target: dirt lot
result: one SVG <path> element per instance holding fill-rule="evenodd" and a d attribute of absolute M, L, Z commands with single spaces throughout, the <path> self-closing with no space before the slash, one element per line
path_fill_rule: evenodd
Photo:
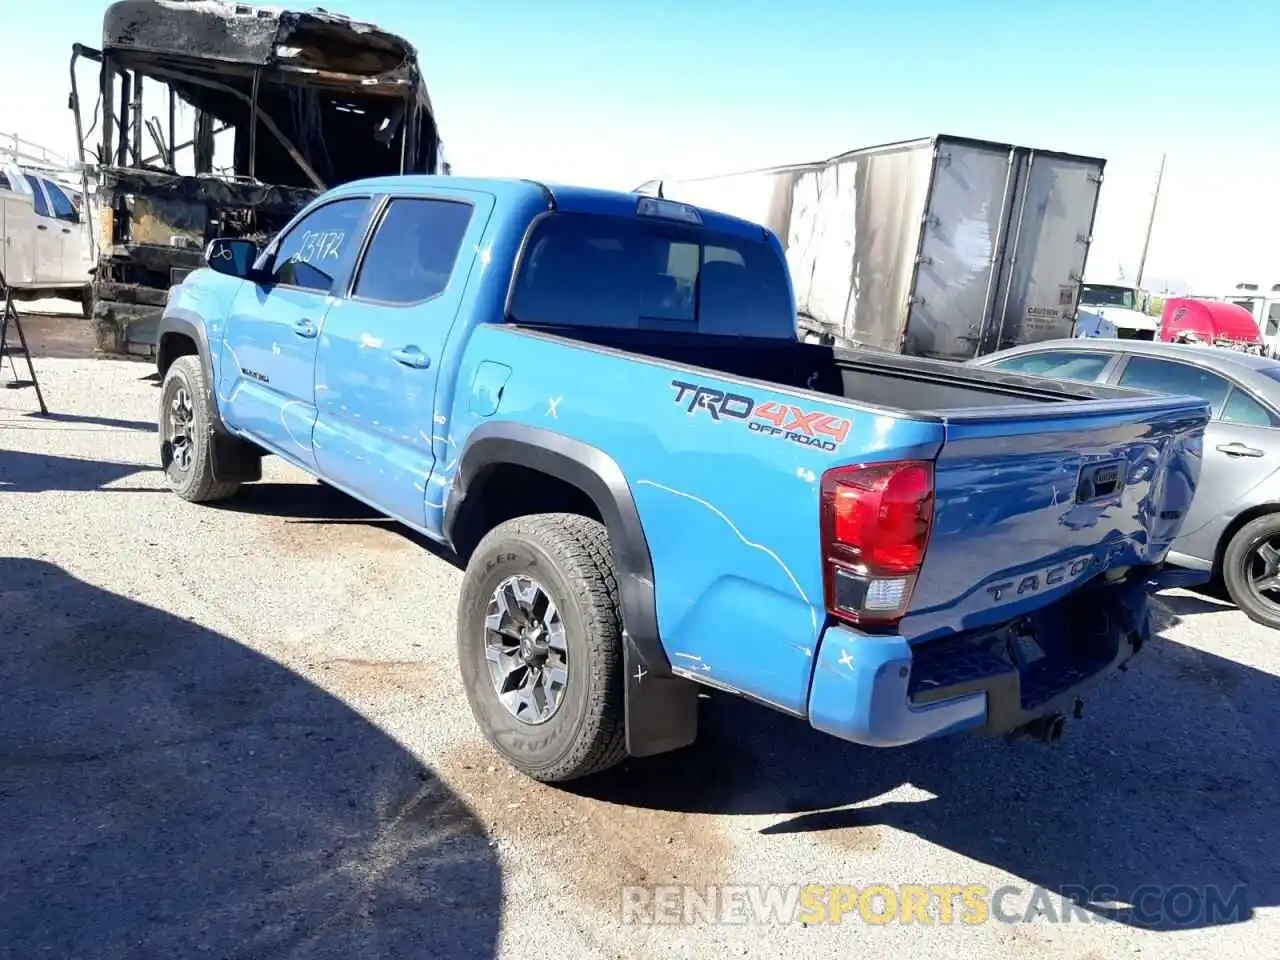
<path fill-rule="evenodd" d="M 1279 638 L 1207 598 L 1181 593 L 1165 597 L 1162 635 L 1127 673 L 1105 684 L 1056 747 L 966 738 L 888 752 L 859 749 L 813 733 L 801 723 L 725 696 L 706 701 L 699 744 L 566 791 L 537 786 L 507 771 L 477 738 L 456 674 L 452 633 L 459 571 L 412 535 L 273 460 L 266 481 L 224 508 L 188 506 L 162 489 L 153 422 L 158 392 L 146 364 L 46 358 L 38 366 L 53 416 L 36 418 L 31 391 L 0 391 L 0 956 L 25 957 L 553 957 L 984 958 L 1250 957 L 1273 954 L 1280 935 L 1280 834 L 1276 830 Z M 868 924 L 854 910 L 838 925 L 624 925 L 619 902 L 623 884 L 1016 885 L 1003 910 L 1022 915 L 1035 887 L 1111 888 L 1120 904 L 1146 884 L 1246 890 L 1242 915 L 1142 920 L 1103 907 L 1067 922 Z"/>

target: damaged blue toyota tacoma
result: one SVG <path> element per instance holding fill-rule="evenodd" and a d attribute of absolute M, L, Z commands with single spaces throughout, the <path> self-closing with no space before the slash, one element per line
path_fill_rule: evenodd
<path fill-rule="evenodd" d="M 748 697 L 852 743 L 889 748 L 966 730 L 1054 739 L 1085 690 L 1122 667 L 1149 639 L 1149 593 L 1195 575 L 1163 567 L 1195 490 L 1208 407 L 1201 399 L 1154 395 L 800 342 L 785 255 L 776 236 L 756 224 L 654 197 L 515 181 L 399 176 L 344 184 L 313 201 L 262 251 L 245 239 L 213 239 L 202 267 L 171 290 L 158 335 L 160 459 L 173 492 L 192 503 L 220 500 L 261 477 L 261 457 L 273 454 L 453 550 L 466 566 L 457 609 L 457 654 L 471 708 L 484 735 L 511 764 L 536 780 L 563 781 L 693 743 L 704 687 Z"/>

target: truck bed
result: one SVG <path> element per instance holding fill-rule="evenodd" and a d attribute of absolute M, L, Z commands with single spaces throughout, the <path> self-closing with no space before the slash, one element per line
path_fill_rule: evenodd
<path fill-rule="evenodd" d="M 781 340 L 715 337 L 664 331 L 545 327 L 533 333 L 631 358 L 649 357 L 678 377 L 702 382 L 697 370 L 744 379 L 743 394 L 760 395 L 752 385 L 842 398 L 857 405 L 862 426 L 838 455 L 822 460 L 823 470 L 859 460 L 926 459 L 932 460 L 934 527 L 908 615 L 899 626 L 911 643 L 1000 623 L 1048 605 L 1103 569 L 1159 564 L 1176 534 L 1197 481 L 1199 451 L 1209 410 L 1202 400 L 1014 374 L 935 360 Z M 940 429 L 910 435 L 936 438 L 925 443 L 877 439 L 867 435 L 868 422 L 878 418 Z M 758 446 L 753 466 L 762 476 L 795 472 L 790 457 Z"/>
<path fill-rule="evenodd" d="M 699 334 L 583 327 L 539 327 L 533 329 L 570 339 L 739 377 L 837 396 L 872 407 L 923 417 L 963 416 L 965 412 L 1038 403 L 1133 398 L 1139 394 L 1119 388 L 1011 374 L 990 368 L 964 366 L 951 362 L 790 341 L 710 336 Z"/>

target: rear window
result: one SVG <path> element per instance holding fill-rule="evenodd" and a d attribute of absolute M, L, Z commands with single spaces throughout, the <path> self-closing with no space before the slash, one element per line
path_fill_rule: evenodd
<path fill-rule="evenodd" d="M 1008 371 L 1082 382 L 1097 382 L 1112 359 L 1111 355 L 1104 353 L 1088 353 L 1081 351 L 1057 351 L 1051 352 L 1021 354 L 1004 360 L 993 362 L 991 366 Z"/>
<path fill-rule="evenodd" d="M 1274 361 L 1268 361 L 1258 365 L 1254 368 L 1256 372 L 1276 381 L 1280 381 L 1280 362 Z"/>
<path fill-rule="evenodd" d="M 794 336 L 795 318 L 785 262 L 764 239 L 758 241 L 672 224 L 590 214 L 554 214 L 539 221 L 531 232 L 516 280 L 509 316 L 514 322 L 532 325 L 563 325 L 684 331 L 713 335 L 778 338 Z"/>

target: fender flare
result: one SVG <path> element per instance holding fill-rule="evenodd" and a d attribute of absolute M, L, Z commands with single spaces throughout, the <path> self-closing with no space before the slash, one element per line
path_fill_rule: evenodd
<path fill-rule="evenodd" d="M 207 395 L 213 414 L 211 451 L 213 475 L 218 479 L 239 482 L 256 482 L 262 478 L 262 450 L 229 432 L 222 419 L 209 341 L 202 317 L 180 310 L 166 310 L 162 315 L 156 330 L 157 371 L 163 376 L 167 369 L 164 339 L 167 334 L 183 335 L 196 344 L 196 355 L 204 373 Z"/>
<path fill-rule="evenodd" d="M 156 363 L 158 372 L 162 378 L 167 371 L 167 359 L 171 363 L 163 348 L 165 335 L 176 334 L 187 337 L 195 343 L 198 357 L 204 372 L 206 384 L 214 410 L 218 411 L 219 407 L 212 361 L 207 332 L 200 317 L 181 310 L 165 310 L 158 323 L 156 333 Z M 216 424 L 217 429 L 224 430 L 219 413 Z"/>
<path fill-rule="evenodd" d="M 582 491 L 594 503 L 609 534 L 618 579 L 623 621 L 628 752 L 633 756 L 653 755 L 688 745 L 696 737 L 697 685 L 674 674 L 659 635 L 653 566 L 643 525 L 624 473 L 615 460 L 606 453 L 583 442 L 545 429 L 512 422 L 487 422 L 475 429 L 466 440 L 445 506 L 443 533 L 451 547 L 468 495 L 488 468 L 504 464 L 517 465 L 554 477 Z"/>

